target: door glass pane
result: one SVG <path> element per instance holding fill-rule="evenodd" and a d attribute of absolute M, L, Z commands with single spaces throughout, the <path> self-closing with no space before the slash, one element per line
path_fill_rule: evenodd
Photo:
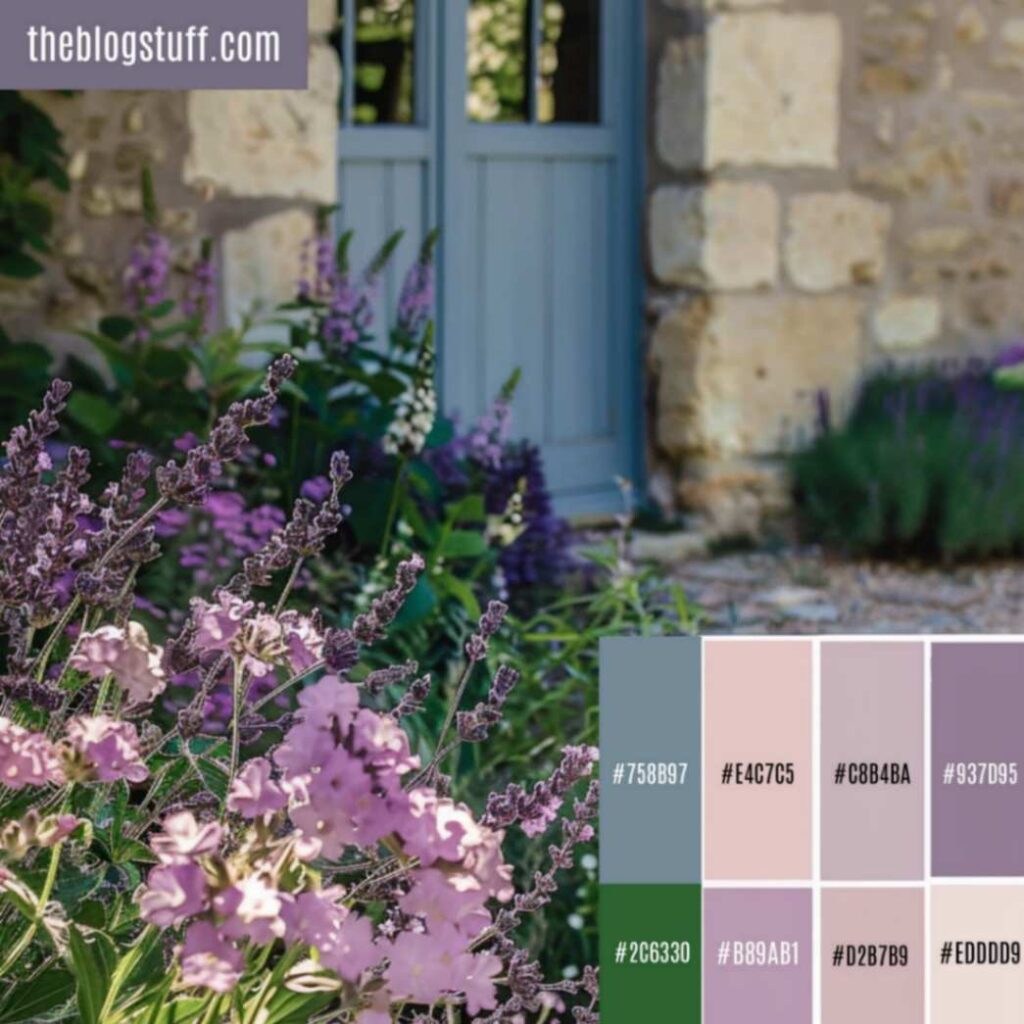
<path fill-rule="evenodd" d="M 415 100 L 415 0 L 357 0 L 355 7 L 354 76 L 353 122 L 358 125 L 410 124 L 416 121 Z"/>
<path fill-rule="evenodd" d="M 537 117 L 540 122 L 560 122 L 591 123 L 600 121 L 600 0 L 540 0 L 542 6 L 538 82 Z"/>
<path fill-rule="evenodd" d="M 468 12 L 467 33 L 467 114 L 472 120 L 480 122 L 522 122 L 528 119 L 529 104 L 528 83 L 531 79 L 532 47 L 528 45 L 530 34 L 531 13 L 529 0 L 471 0 Z"/>

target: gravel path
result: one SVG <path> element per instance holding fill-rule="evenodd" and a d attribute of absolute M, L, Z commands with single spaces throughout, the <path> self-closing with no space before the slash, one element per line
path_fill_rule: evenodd
<path fill-rule="evenodd" d="M 1024 633 L 1024 563 L 950 569 L 922 568 L 837 561 L 811 551 L 776 554 L 746 553 L 688 559 L 674 564 L 669 571 L 694 603 L 704 609 L 706 632 L 772 633 Z"/>

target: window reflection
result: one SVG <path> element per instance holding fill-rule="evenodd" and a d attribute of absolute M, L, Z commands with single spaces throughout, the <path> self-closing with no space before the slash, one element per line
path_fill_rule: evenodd
<path fill-rule="evenodd" d="M 532 49 L 529 45 L 531 14 L 529 0 L 471 0 L 467 24 L 467 114 L 472 120 L 480 122 L 522 122 L 528 120 L 529 98 L 527 85 L 531 77 Z"/>
<path fill-rule="evenodd" d="M 537 119 L 541 122 L 596 122 L 600 120 L 600 0 L 538 0 L 543 3 L 538 75 Z"/>
<path fill-rule="evenodd" d="M 415 98 L 415 33 L 416 11 L 415 0 L 357 0 L 355 12 L 353 123 L 360 125 L 410 124 L 416 121 Z"/>

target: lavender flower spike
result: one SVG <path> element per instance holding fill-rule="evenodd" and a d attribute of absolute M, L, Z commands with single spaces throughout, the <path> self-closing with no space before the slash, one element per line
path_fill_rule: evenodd
<path fill-rule="evenodd" d="M 214 480 L 220 475 L 222 464 L 240 457 L 248 438 L 247 429 L 268 422 L 284 382 L 294 374 L 296 363 L 292 356 L 284 355 L 270 363 L 263 386 L 263 393 L 259 398 L 243 400 L 233 403 L 212 429 L 208 442 L 190 449 L 183 465 L 171 460 L 157 470 L 157 484 L 162 497 L 185 505 L 199 505 L 204 501 Z"/>

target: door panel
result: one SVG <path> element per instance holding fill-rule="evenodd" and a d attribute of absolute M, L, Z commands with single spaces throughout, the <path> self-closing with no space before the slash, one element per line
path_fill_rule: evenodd
<path fill-rule="evenodd" d="M 579 86 L 542 75 L 551 68 L 549 7 L 517 0 L 522 11 L 530 12 L 541 59 L 536 85 L 528 86 L 527 123 L 487 122 L 467 115 L 467 0 L 420 0 L 416 62 L 419 72 L 418 125 L 342 128 L 340 226 L 358 229 L 354 254 L 364 259 L 389 231 L 404 226 L 408 233 L 383 294 L 393 311 L 402 272 L 415 257 L 416 243 L 435 222 L 440 224 L 438 311 L 439 364 L 443 404 L 466 422 L 484 411 L 514 367 L 524 371 L 514 408 L 514 429 L 541 444 L 555 501 L 565 513 L 605 511 L 619 507 L 614 477 L 632 470 L 637 375 L 633 359 L 639 253 L 634 240 L 632 49 L 640 45 L 635 6 L 618 0 L 567 0 L 561 6 L 575 34 L 556 73 L 573 73 L 566 62 L 601 25 L 600 54 L 590 54 L 601 77 L 587 103 L 574 105 L 565 89 Z M 594 118 L 600 108 L 600 123 L 570 123 L 558 117 Z M 478 15 L 487 0 L 473 0 Z"/>
<path fill-rule="evenodd" d="M 547 283 L 544 255 L 549 241 L 550 222 L 544 189 L 545 169 L 540 163 L 494 160 L 475 160 L 471 170 L 476 180 L 480 215 L 475 279 L 467 282 L 469 293 L 477 295 L 477 344 L 472 352 L 479 364 L 476 376 L 479 383 L 476 396 L 463 396 L 479 410 L 491 400 L 517 365 L 522 369 L 523 383 L 542 380 L 545 371 L 546 327 L 543 297 Z M 544 432 L 543 390 L 531 385 L 521 386 L 514 407 L 515 423 L 532 437 L 542 440 Z"/>
<path fill-rule="evenodd" d="M 394 256 L 383 273 L 375 305 L 375 323 L 386 324 L 395 311 L 405 271 L 416 258 L 421 241 L 429 230 L 427 169 L 425 163 L 413 160 L 393 159 L 389 160 L 352 160 L 341 163 L 340 187 L 343 203 L 339 218 L 343 230 L 351 229 L 355 231 L 350 250 L 352 267 L 358 273 L 368 264 L 385 238 L 401 228 L 405 233 Z"/>
<path fill-rule="evenodd" d="M 610 434 L 612 430 L 612 399 L 608 387 L 608 361 L 595 357 L 595 347 L 610 320 L 608 259 L 582 260 L 581 253 L 607 253 L 607 225 L 605 215 L 609 193 L 607 164 L 581 161 L 552 164 L 553 207 L 560 213 L 551 251 L 551 334 L 548 342 L 551 358 L 548 392 L 550 427 L 546 439 L 549 444 L 569 444 Z M 588 381 L 588 387 L 573 387 L 584 373 Z"/>

